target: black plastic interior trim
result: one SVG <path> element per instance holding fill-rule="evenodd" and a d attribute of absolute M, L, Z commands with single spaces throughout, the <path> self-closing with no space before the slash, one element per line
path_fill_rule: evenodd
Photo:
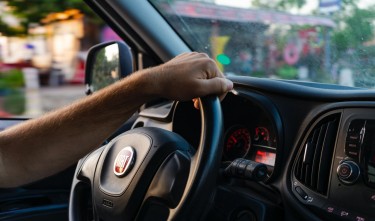
<path fill-rule="evenodd" d="M 333 87 L 328 89 L 326 84 L 322 84 L 314 83 L 309 84 L 305 83 L 301 84 L 297 82 L 293 81 L 289 81 L 270 79 L 248 77 L 238 76 L 232 76 L 227 78 L 231 79 L 237 87 L 246 87 L 246 88 L 262 92 L 286 96 L 292 98 L 298 98 L 307 99 L 312 101 L 327 102 L 352 101 L 375 101 L 375 91 L 373 90 L 352 88 L 348 87 L 329 85 Z"/>

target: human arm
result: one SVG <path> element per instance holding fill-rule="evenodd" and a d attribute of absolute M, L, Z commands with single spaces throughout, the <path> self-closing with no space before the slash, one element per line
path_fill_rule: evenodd
<path fill-rule="evenodd" d="M 223 95 L 234 86 L 231 82 L 223 78 L 223 74 L 219 71 L 215 63 L 204 54 L 194 53 L 185 53 L 160 66 L 140 71 L 71 105 L 47 114 L 37 119 L 31 120 L 4 131 L 0 132 L 0 187 L 12 187 L 22 185 L 53 174 L 73 164 L 86 154 L 101 145 L 103 141 L 115 131 L 143 104 L 156 98 L 162 97 L 175 100 L 186 100 L 211 94 Z"/>

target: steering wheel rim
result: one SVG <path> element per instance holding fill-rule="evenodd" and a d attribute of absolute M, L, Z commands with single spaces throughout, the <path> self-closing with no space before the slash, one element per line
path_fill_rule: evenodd
<path fill-rule="evenodd" d="M 190 156 L 190 168 L 184 189 L 180 199 L 176 207 L 169 209 L 169 213 L 166 219 L 171 220 L 196 220 L 201 219 L 214 192 L 217 174 L 219 169 L 222 151 L 222 138 L 223 130 L 222 113 L 219 99 L 215 96 L 207 96 L 199 100 L 201 120 L 201 134 L 199 146 L 196 152 Z M 89 154 L 78 162 L 72 185 L 69 207 L 69 220 L 74 221 L 79 221 L 85 219 L 82 210 L 85 206 L 84 201 L 85 187 L 88 183 L 92 189 L 97 188 L 95 182 L 95 176 L 98 176 L 98 165 L 99 159 L 103 158 L 103 147 Z M 94 208 L 94 217 L 97 217 L 97 209 Z M 153 133 L 151 129 L 146 129 L 147 133 Z M 133 130 L 126 133 L 133 133 Z M 91 194 L 95 194 L 93 189 Z M 138 211 L 142 210 L 138 207 Z"/>

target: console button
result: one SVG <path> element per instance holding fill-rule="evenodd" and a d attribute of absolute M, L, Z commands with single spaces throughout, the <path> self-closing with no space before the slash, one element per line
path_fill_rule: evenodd
<path fill-rule="evenodd" d="M 347 211 L 348 210 L 341 209 L 340 211 L 339 209 L 338 215 L 343 218 L 350 218 L 352 216 L 351 212 Z"/>
<path fill-rule="evenodd" d="M 363 126 L 364 126 L 365 120 L 353 120 L 350 124 L 347 132 L 350 133 L 357 133 L 359 134 Z"/>
<path fill-rule="evenodd" d="M 329 204 L 325 204 L 323 207 L 323 208 L 328 214 L 332 215 L 339 216 L 341 217 L 341 213 L 343 213 L 343 217 L 347 212 L 349 216 L 349 212 L 346 211 L 341 208 L 330 203 Z"/>
<path fill-rule="evenodd" d="M 360 149 L 360 144 L 356 142 L 346 142 L 345 149 L 358 150 Z"/>
<path fill-rule="evenodd" d="M 359 151 L 357 150 L 351 150 L 349 149 L 345 151 L 345 154 L 349 157 L 356 159 L 358 159 L 359 153 Z"/>
<path fill-rule="evenodd" d="M 344 160 L 346 161 L 342 161 L 337 168 L 337 174 L 340 181 L 345 184 L 354 184 L 358 179 L 360 175 L 360 169 L 358 165 L 354 161 L 348 160 Z"/>
<path fill-rule="evenodd" d="M 363 216 L 355 215 L 353 220 L 356 221 L 367 221 L 368 219 Z"/>
<path fill-rule="evenodd" d="M 350 157 L 356 159 L 358 159 L 360 150 L 360 145 L 359 143 L 347 142 L 346 141 L 345 148 L 345 154 Z"/>
<path fill-rule="evenodd" d="M 348 220 L 355 221 L 367 221 L 370 220 L 366 217 L 362 215 L 360 215 L 356 213 L 351 212 L 348 217 L 350 219 Z"/>
<path fill-rule="evenodd" d="M 353 212 L 343 208 L 341 208 L 330 203 L 328 203 L 323 206 L 324 207 L 320 207 L 325 211 L 333 217 L 331 218 L 335 218 L 334 221 L 338 217 L 342 218 L 339 220 L 356 221 L 366 221 L 370 220 L 366 217 Z"/>
<path fill-rule="evenodd" d="M 347 133 L 346 141 L 353 142 L 353 143 L 355 142 L 359 142 L 360 138 L 360 133 Z"/>
<path fill-rule="evenodd" d="M 339 208 L 335 206 L 330 204 L 327 204 L 323 206 L 323 208 L 327 213 L 332 214 L 337 214 L 339 209 L 337 209 Z"/>
<path fill-rule="evenodd" d="M 295 188 L 296 191 L 302 199 L 307 200 L 308 199 L 308 195 L 307 194 L 301 187 L 298 186 L 296 187 Z"/>
<path fill-rule="evenodd" d="M 351 169 L 349 165 L 345 164 L 341 165 L 338 168 L 338 175 L 342 178 L 348 178 L 351 174 Z"/>

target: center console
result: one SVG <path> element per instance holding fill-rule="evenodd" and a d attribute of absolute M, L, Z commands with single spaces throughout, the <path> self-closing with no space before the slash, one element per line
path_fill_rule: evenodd
<path fill-rule="evenodd" d="M 364 109 L 348 108 L 331 113 L 319 119 L 315 125 L 309 131 L 303 141 L 294 168 L 294 172 L 292 176 L 292 191 L 298 200 L 313 210 L 324 220 L 347 220 L 360 221 L 375 220 L 375 109 Z M 328 128 L 334 128 L 331 122 L 336 122 L 337 125 L 336 130 Z M 324 173 L 325 169 L 329 172 L 325 182 Z M 316 174 L 316 178 L 314 175 L 314 168 L 318 168 Z M 316 161 L 317 155 L 320 160 Z M 316 183 L 310 180 L 317 180 Z"/>

